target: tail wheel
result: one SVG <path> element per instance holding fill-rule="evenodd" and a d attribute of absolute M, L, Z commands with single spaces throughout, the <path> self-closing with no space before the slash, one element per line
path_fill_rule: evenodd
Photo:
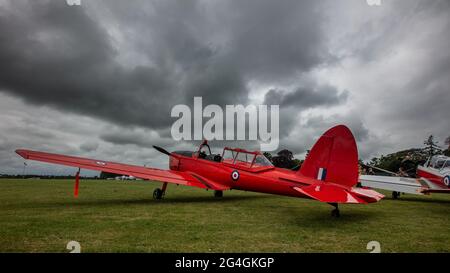
<path fill-rule="evenodd" d="M 154 190 L 153 194 L 153 198 L 156 200 L 161 200 L 163 198 L 164 192 L 160 189 L 158 188 Z"/>
<path fill-rule="evenodd" d="M 392 198 L 394 199 L 398 199 L 400 196 L 400 192 L 398 192 L 394 191 L 393 193 L 392 191 Z"/>

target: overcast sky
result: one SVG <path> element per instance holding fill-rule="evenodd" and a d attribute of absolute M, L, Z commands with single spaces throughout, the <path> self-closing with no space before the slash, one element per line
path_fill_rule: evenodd
<path fill-rule="evenodd" d="M 301 158 L 325 130 L 336 124 L 348 124 L 357 138 L 360 157 L 365 159 L 411 147 L 420 147 L 427 136 L 433 133 L 442 146 L 446 137 L 450 135 L 450 0 L 382 0 L 381 6 L 369 6 L 365 0 L 294 1 L 252 0 L 155 1 L 81 0 L 81 6 L 68 6 L 64 0 L 0 0 L 0 173 L 22 173 L 23 160 L 13 152 L 19 147 L 157 167 L 167 167 L 167 157 L 153 150 L 150 145 L 161 145 L 170 150 L 193 148 L 192 143 L 173 142 L 169 130 L 175 119 L 170 117 L 171 107 L 180 103 L 192 105 L 194 96 L 203 96 L 203 104 L 280 104 L 280 149 L 288 148 Z M 65 174 L 74 172 L 72 168 L 29 162 L 27 172 L 39 174 Z"/>

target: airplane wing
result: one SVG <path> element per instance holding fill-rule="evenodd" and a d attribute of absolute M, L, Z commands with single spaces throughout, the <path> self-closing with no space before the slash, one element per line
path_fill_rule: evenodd
<path fill-rule="evenodd" d="M 137 178 L 172 183 L 182 185 L 215 190 L 225 190 L 229 189 L 228 187 L 208 180 L 200 176 L 193 173 L 168 170 L 164 170 L 139 166 L 125 164 L 85 158 L 70 156 L 20 149 L 15 152 L 26 159 L 62 165 L 98 171 L 102 171 L 116 174 L 132 176 Z"/>
<path fill-rule="evenodd" d="M 400 192 L 413 194 L 420 195 L 431 193 L 450 193 L 450 189 L 442 187 L 431 182 L 425 178 L 419 178 L 419 179 L 400 177 L 381 176 L 367 175 L 360 175 L 359 180 L 362 186 L 367 187 L 381 189 L 396 192 Z"/>
<path fill-rule="evenodd" d="M 386 190 L 396 192 L 400 192 L 420 195 L 424 193 L 422 191 L 424 186 L 416 180 L 418 179 L 401 177 L 387 176 L 364 175 L 360 175 L 359 181 L 363 187 L 367 187 Z"/>

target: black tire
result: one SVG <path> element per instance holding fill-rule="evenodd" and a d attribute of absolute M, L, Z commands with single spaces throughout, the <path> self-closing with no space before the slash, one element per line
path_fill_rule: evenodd
<path fill-rule="evenodd" d="M 400 193 L 398 192 L 393 191 L 392 194 L 392 198 L 394 199 L 398 199 L 400 195 Z"/>
<path fill-rule="evenodd" d="M 153 194 L 153 198 L 156 200 L 161 200 L 163 197 L 163 191 L 160 189 L 158 188 L 154 190 Z"/>
<path fill-rule="evenodd" d="M 340 213 L 339 209 L 334 209 L 334 211 L 333 209 L 331 213 L 332 217 L 340 218 L 338 217 L 340 217 Z"/>
<path fill-rule="evenodd" d="M 214 191 L 214 197 L 218 198 L 222 198 L 223 196 L 223 191 L 219 191 L 218 190 Z"/>

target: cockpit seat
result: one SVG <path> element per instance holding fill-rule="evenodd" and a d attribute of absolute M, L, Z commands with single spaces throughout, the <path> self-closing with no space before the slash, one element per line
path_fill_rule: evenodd
<path fill-rule="evenodd" d="M 222 158 L 220 154 L 210 154 L 212 155 L 207 155 L 207 156 L 202 159 L 204 159 L 217 162 L 221 162 Z"/>

